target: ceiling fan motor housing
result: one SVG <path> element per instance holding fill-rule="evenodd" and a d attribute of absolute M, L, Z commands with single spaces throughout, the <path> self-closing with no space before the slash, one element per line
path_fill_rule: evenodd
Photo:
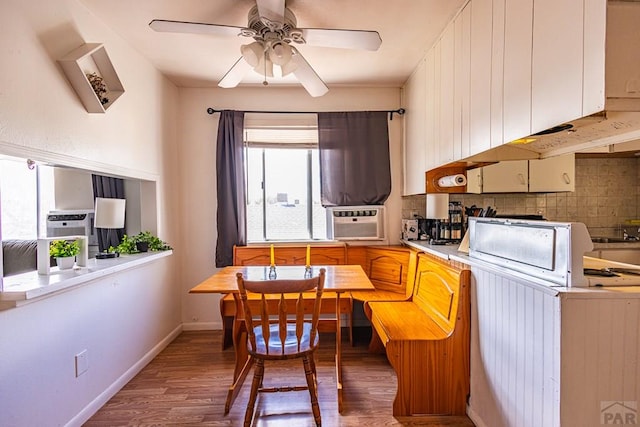
<path fill-rule="evenodd" d="M 254 6 L 248 13 L 248 27 L 243 31 L 241 35 L 251 37 L 258 41 L 264 41 L 268 42 L 281 41 L 288 43 L 293 42 L 302 44 L 305 42 L 301 31 L 296 28 L 297 22 L 294 14 L 289 8 L 285 8 L 284 22 L 279 22 L 271 21 L 259 15 L 258 7 Z"/>

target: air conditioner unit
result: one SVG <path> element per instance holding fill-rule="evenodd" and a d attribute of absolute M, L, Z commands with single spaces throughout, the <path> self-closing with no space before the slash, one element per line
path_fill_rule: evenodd
<path fill-rule="evenodd" d="M 340 207 L 329 207 L 326 209 L 327 215 L 327 238 L 331 240 L 384 240 L 384 206 L 344 206 Z"/>

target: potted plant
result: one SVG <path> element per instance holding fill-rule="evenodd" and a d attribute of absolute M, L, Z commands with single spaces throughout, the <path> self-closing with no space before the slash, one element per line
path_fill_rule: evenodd
<path fill-rule="evenodd" d="M 139 252 L 136 246 L 136 241 L 134 236 L 129 236 L 125 233 L 121 241 L 115 249 L 116 252 L 122 254 L 133 254 Z"/>
<path fill-rule="evenodd" d="M 144 231 L 132 236 L 124 235 L 121 242 L 116 249 L 116 251 L 122 254 L 133 254 L 141 252 L 170 250 L 173 248 L 162 240 L 148 231 Z"/>
<path fill-rule="evenodd" d="M 143 231 L 134 236 L 136 243 L 137 249 L 141 252 L 152 251 L 156 251 L 171 250 L 172 248 L 166 243 L 156 236 L 155 236 L 148 231 Z"/>
<path fill-rule="evenodd" d="M 56 263 L 60 269 L 69 269 L 73 267 L 75 260 L 75 256 L 79 254 L 80 250 L 79 244 L 77 240 L 55 240 L 50 243 L 49 252 L 50 256 L 56 259 Z"/>

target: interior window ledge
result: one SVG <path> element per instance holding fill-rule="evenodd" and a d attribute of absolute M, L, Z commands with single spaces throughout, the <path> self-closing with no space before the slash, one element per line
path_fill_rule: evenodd
<path fill-rule="evenodd" d="M 3 278 L 3 289 L 0 293 L 0 310 L 5 310 L 27 304 L 88 284 L 93 281 L 109 275 L 137 267 L 174 254 L 172 250 L 164 251 L 150 252 L 132 255 L 122 255 L 118 258 L 104 259 L 90 259 L 86 267 L 75 267 L 70 270 L 58 270 L 54 267 L 50 275 L 40 275 L 35 271 L 16 275 Z"/>

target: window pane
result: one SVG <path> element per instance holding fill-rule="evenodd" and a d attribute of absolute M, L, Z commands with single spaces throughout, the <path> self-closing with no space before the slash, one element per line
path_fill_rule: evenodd
<path fill-rule="evenodd" d="M 305 148 L 265 148 L 249 147 L 247 151 L 246 161 L 247 169 L 247 241 L 326 239 L 326 213 L 320 202 L 318 150 Z M 309 162 L 311 152 L 311 168 Z"/>
<path fill-rule="evenodd" d="M 309 231 L 307 209 L 309 205 L 307 198 L 308 179 L 307 164 L 307 150 L 293 149 L 265 149 L 265 190 L 267 203 L 266 208 L 266 236 L 268 240 L 285 240 L 310 239 Z"/>
<path fill-rule="evenodd" d="M 320 184 L 319 161 L 319 150 L 316 149 L 312 151 L 312 195 L 313 207 L 312 211 L 313 219 L 313 224 L 312 237 L 315 239 L 327 239 L 326 226 L 326 209 L 321 204 Z"/>
<path fill-rule="evenodd" d="M 263 225 L 264 219 L 263 211 L 264 205 L 262 185 L 263 175 L 262 157 L 263 149 L 249 148 L 247 151 L 247 158 L 246 162 L 247 170 L 247 239 L 250 241 L 263 241 L 265 237 Z"/>
<path fill-rule="evenodd" d="M 0 186 L 2 217 L 2 239 L 23 239 L 28 240 L 37 238 L 37 174 L 36 169 L 29 169 L 25 159 L 0 159 Z"/>

